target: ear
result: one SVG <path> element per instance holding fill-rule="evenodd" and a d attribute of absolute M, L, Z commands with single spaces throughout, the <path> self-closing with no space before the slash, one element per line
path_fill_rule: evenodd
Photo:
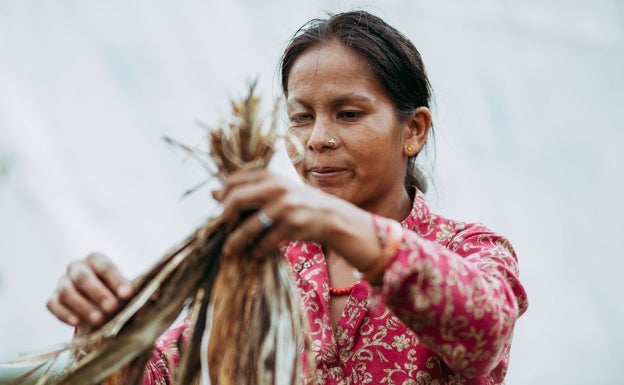
<path fill-rule="evenodd" d="M 426 107 L 420 107 L 415 110 L 414 114 L 406 123 L 406 127 L 403 151 L 407 157 L 411 157 L 419 153 L 426 143 L 431 126 L 432 119 L 430 110 Z"/>

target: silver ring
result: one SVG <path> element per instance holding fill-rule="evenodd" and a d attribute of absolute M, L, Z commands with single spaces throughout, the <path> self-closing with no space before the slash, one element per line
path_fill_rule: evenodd
<path fill-rule="evenodd" d="M 326 140 L 329 147 L 335 147 L 336 143 L 336 140 L 335 139 L 330 137 Z"/>
<path fill-rule="evenodd" d="M 274 222 L 273 221 L 262 209 L 257 212 L 257 216 L 263 228 L 263 232 L 267 231 L 272 227 Z"/>

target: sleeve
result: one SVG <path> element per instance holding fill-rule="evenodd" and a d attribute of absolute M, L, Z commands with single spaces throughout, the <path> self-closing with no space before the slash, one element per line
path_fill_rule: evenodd
<path fill-rule="evenodd" d="M 146 366 L 144 375 L 142 385 L 168 385 L 172 383 L 172 372 L 177 367 L 179 360 L 179 351 L 178 347 L 179 341 L 187 342 L 187 332 L 189 326 L 185 320 L 183 324 L 172 328 L 165 332 L 155 343 L 152 355 Z"/>
<path fill-rule="evenodd" d="M 468 225 L 453 235 L 444 248 L 437 242 L 425 239 L 409 229 L 404 229 L 400 245 L 383 272 L 383 282 L 378 294 L 385 305 L 416 333 L 422 343 L 434 351 L 451 369 L 467 377 L 479 377 L 487 375 L 495 368 L 506 370 L 514 323 L 527 307 L 526 293 L 519 281 L 516 255 L 508 241 L 481 225 Z M 389 228 L 385 218 L 375 217 L 375 225 L 377 232 Z"/>

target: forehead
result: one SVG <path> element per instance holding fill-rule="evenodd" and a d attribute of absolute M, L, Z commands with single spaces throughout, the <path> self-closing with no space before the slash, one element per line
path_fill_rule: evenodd
<path fill-rule="evenodd" d="M 337 41 L 332 41 L 324 43 L 318 44 L 307 49 L 296 59 L 289 73 L 289 86 L 295 77 L 314 75 L 326 75 L 338 72 L 345 68 L 358 70 L 358 72 L 370 72 L 367 61 L 352 49 Z"/>
<path fill-rule="evenodd" d="M 352 49 L 336 41 L 332 41 L 309 48 L 297 58 L 291 68 L 288 80 L 288 101 L 295 100 L 301 97 L 320 96 L 326 97 L 331 94 L 353 95 L 351 96 L 362 95 L 370 98 L 371 94 L 377 98 L 381 94 L 386 95 L 384 90 L 366 59 Z"/>

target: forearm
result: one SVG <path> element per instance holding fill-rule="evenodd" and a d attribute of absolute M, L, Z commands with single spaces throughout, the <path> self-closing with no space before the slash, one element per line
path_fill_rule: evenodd
<path fill-rule="evenodd" d="M 382 252 L 382 248 L 377 238 L 372 215 L 368 212 L 341 200 L 336 200 L 333 205 L 329 207 L 323 212 L 319 213 L 320 220 L 324 221 L 323 230 L 323 234 L 320 238 L 320 243 L 325 246 L 330 248 L 340 255 L 358 270 L 365 271 L 376 263 Z"/>
<path fill-rule="evenodd" d="M 464 239 L 457 247 L 466 255 L 441 247 L 437 243 L 425 240 L 409 230 L 405 230 L 402 244 L 384 273 L 384 282 L 380 292 L 382 300 L 403 322 L 415 331 L 421 341 L 433 350 L 454 370 L 470 377 L 485 375 L 499 363 L 503 354 L 508 350 L 515 321 L 520 313 L 519 303 L 524 297 L 524 291 L 515 278 L 515 256 L 496 240 Z M 479 252 L 468 254 L 478 248 Z"/>

